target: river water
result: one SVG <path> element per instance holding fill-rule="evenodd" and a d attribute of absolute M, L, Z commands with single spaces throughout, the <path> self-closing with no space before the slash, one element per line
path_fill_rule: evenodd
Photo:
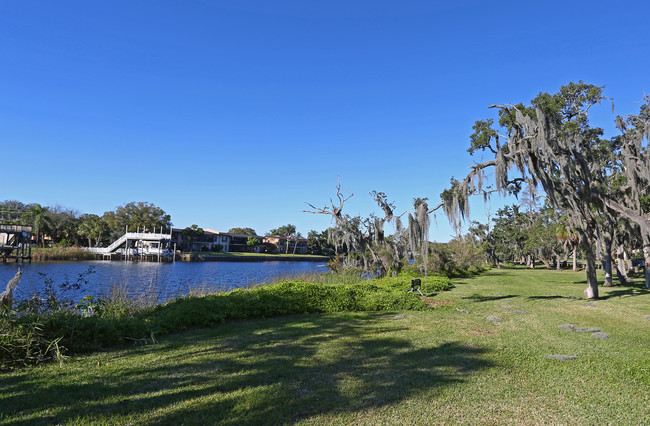
<path fill-rule="evenodd" d="M 20 266 L 24 272 L 19 286 L 15 294 L 16 299 L 23 299 L 43 290 L 48 279 L 57 287 L 66 280 L 71 283 L 76 281 L 81 273 L 86 281 L 79 290 L 66 292 L 64 297 L 77 301 L 87 295 L 105 298 L 113 290 L 118 289 L 133 297 L 144 295 L 157 298 L 158 302 L 189 294 L 190 288 L 198 289 L 202 288 L 225 291 L 243 287 L 247 287 L 282 276 L 313 272 L 325 272 L 324 262 L 300 261 L 231 262 L 225 261 L 157 263 L 153 262 L 95 261 L 86 262 L 57 262 L 22 264 L 10 263 L 0 264 L 0 292 L 4 291 L 6 284 L 14 275 Z"/>

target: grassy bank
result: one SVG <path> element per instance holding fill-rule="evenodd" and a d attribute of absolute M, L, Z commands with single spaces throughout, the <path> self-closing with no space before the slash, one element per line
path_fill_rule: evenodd
<path fill-rule="evenodd" d="M 637 284 L 627 287 L 601 288 L 602 299 L 592 302 L 581 299 L 585 273 L 517 270 L 492 271 L 477 277 L 456 280 L 454 289 L 426 300 L 435 309 L 418 311 L 354 312 L 293 315 L 269 319 L 240 320 L 160 338 L 157 344 L 135 345 L 66 360 L 62 363 L 27 368 L 0 376 L 3 397 L 0 424 L 92 423 L 235 424 L 265 423 L 410 424 L 453 423 L 482 424 L 647 424 L 650 420 L 650 293 Z M 609 338 L 603 339 L 559 325 L 600 328 Z M 576 357 L 563 362 L 547 356 L 562 355 Z"/>
<path fill-rule="evenodd" d="M 74 309 L 68 300 L 59 300 L 51 292 L 17 303 L 15 312 L 8 316 L 0 316 L 0 371 L 7 370 L 29 364 L 38 364 L 59 358 L 61 354 L 75 354 L 108 348 L 129 341 L 144 341 L 194 327 L 208 327 L 234 320 L 254 318 L 267 318 L 295 314 L 353 311 L 410 310 L 428 309 L 428 305 L 414 293 L 407 292 L 409 277 L 364 280 L 357 274 L 336 275 L 326 274 L 311 274 L 279 282 L 225 292 L 212 292 L 203 288 L 192 290 L 193 295 L 168 301 L 161 305 L 146 300 L 129 298 L 123 291 L 110 292 L 118 296 L 101 299 L 89 296 L 85 298 Z M 423 287 L 423 291 L 434 292 L 448 290 L 452 286 L 448 277 L 432 276 Z M 52 281 L 50 288 L 55 289 Z"/>
<path fill-rule="evenodd" d="M 57 261 L 68 261 L 91 260 L 95 260 L 99 257 L 96 254 L 85 251 L 80 248 L 72 247 L 53 247 L 51 248 L 32 248 L 32 260 L 36 262 Z"/>

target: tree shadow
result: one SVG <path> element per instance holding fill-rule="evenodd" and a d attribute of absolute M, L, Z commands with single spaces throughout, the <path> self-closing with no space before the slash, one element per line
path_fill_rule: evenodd
<path fill-rule="evenodd" d="M 96 421 L 120 422 L 120 416 L 145 415 L 148 423 L 216 423 L 231 424 L 254 423 L 290 423 L 317 415 L 346 413 L 393 404 L 422 392 L 438 392 L 445 386 L 464 381 L 466 375 L 494 365 L 483 357 L 486 350 L 454 342 L 415 348 L 408 339 L 400 337 L 401 328 L 387 320 L 387 314 L 369 314 L 345 318 L 316 315 L 300 316 L 298 321 L 288 319 L 244 324 L 246 332 L 225 326 L 215 330 L 194 332 L 160 345 L 138 348 L 134 353 L 158 360 L 156 365 L 134 365 L 133 354 L 125 350 L 109 354 L 112 363 L 120 364 L 118 371 L 88 366 L 92 369 L 81 382 L 71 382 L 73 374 L 65 369 L 48 369 L 44 375 L 32 370 L 7 377 L 0 377 L 0 388 L 4 389 L 3 411 L 14 418 L 24 418 L 38 413 L 39 420 L 17 421 L 13 424 L 58 423 Z M 190 350 L 179 352 L 172 349 L 185 346 Z"/>
<path fill-rule="evenodd" d="M 650 294 L 650 290 L 649 290 L 642 286 L 636 287 L 625 286 L 620 289 L 614 290 L 610 290 L 605 294 L 599 295 L 598 299 L 603 300 L 619 297 L 626 297 L 635 296 L 646 295 Z M 617 287 L 610 287 L 607 289 L 615 288 Z"/>
<path fill-rule="evenodd" d="M 577 300 L 583 300 L 585 299 L 580 297 L 574 296 L 569 296 L 554 295 L 550 296 L 528 296 L 527 299 L 534 300 L 551 300 L 558 299 Z"/>
<path fill-rule="evenodd" d="M 513 295 L 491 296 L 485 296 L 475 293 L 470 296 L 466 296 L 461 299 L 463 299 L 474 300 L 472 301 L 480 302 L 493 301 L 506 299 L 520 297 L 517 295 Z"/>

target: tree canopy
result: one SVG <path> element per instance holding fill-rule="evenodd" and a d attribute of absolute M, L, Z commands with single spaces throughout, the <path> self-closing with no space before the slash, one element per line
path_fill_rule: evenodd
<path fill-rule="evenodd" d="M 252 228 L 248 227 L 236 227 L 228 229 L 228 233 L 232 234 L 247 235 L 257 235 L 256 231 Z"/>
<path fill-rule="evenodd" d="M 149 202 L 131 202 L 122 206 L 118 206 L 114 211 L 105 212 L 103 216 L 104 219 L 114 233 L 119 234 L 124 233 L 127 225 L 130 231 L 135 231 L 138 229 L 148 231 L 152 231 L 156 228 L 165 228 L 169 229 L 172 225 L 171 216 L 162 209 Z"/>

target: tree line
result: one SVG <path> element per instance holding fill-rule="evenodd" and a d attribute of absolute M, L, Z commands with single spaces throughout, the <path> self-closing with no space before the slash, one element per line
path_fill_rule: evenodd
<path fill-rule="evenodd" d="M 14 200 L 6 200 L 0 203 L 0 219 L 9 224 L 19 224 L 32 226 L 37 245 L 45 247 L 45 236 L 49 237 L 53 244 L 61 246 L 95 246 L 112 239 L 116 238 L 124 233 L 127 227 L 131 230 L 153 231 L 155 229 L 168 229 L 172 226 L 171 217 L 162 209 L 149 202 L 131 202 L 118 207 L 114 210 L 106 212 L 101 216 L 80 212 L 76 210 L 58 206 L 48 207 L 35 203 L 27 204 Z"/>
<path fill-rule="evenodd" d="M 16 200 L 0 201 L 0 220 L 7 224 L 19 224 L 32 226 L 37 246 L 45 247 L 46 239 L 52 244 L 59 246 L 97 246 L 113 241 L 124 233 L 127 228 L 131 231 L 151 232 L 155 230 L 169 230 L 173 225 L 170 215 L 161 208 L 149 202 L 129 202 L 101 215 L 82 213 L 76 210 L 57 206 L 48 207 L 36 203 L 26 204 Z M 307 249 L 310 254 L 328 255 L 334 250 L 327 241 L 327 231 L 312 231 L 307 234 Z M 265 235 L 285 237 L 289 243 L 286 247 L 287 253 L 291 250 L 296 251 L 297 242 L 304 238 L 295 225 L 287 224 L 271 230 Z M 183 236 L 190 242 L 202 238 L 205 230 L 194 224 L 182 230 Z M 253 236 L 258 234 L 251 227 L 233 227 L 227 233 Z M 258 239 L 250 237 L 247 243 L 252 250 L 259 244 Z"/>

